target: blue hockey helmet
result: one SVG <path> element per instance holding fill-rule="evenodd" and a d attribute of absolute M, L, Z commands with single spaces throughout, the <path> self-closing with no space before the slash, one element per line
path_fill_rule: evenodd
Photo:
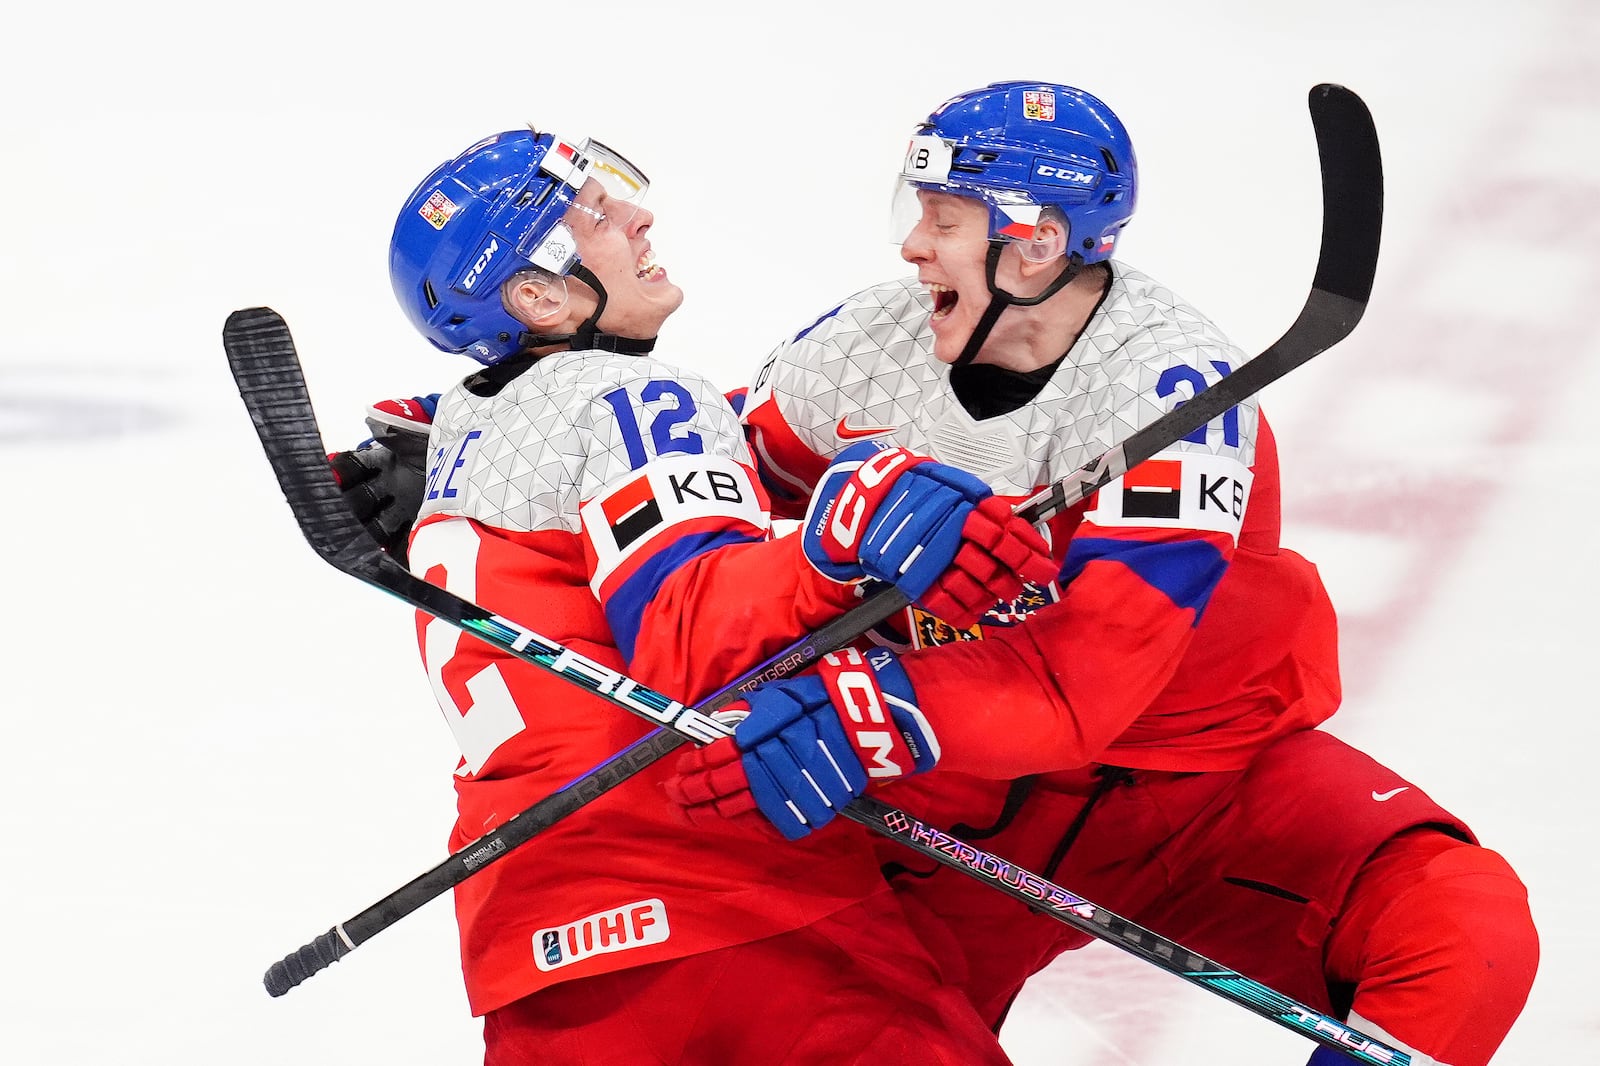
<path fill-rule="evenodd" d="M 563 220 L 587 180 L 600 180 L 617 210 L 636 209 L 649 184 L 644 174 L 617 153 L 592 140 L 571 141 L 529 129 L 504 132 L 484 139 L 432 171 L 407 198 L 396 219 L 390 248 L 390 276 L 395 295 L 412 324 L 437 348 L 491 364 L 518 352 L 532 340 L 525 326 L 504 309 L 500 295 L 503 282 L 522 271 L 535 268 L 553 280 L 581 271 L 574 236 Z M 558 299 L 566 299 L 563 281 Z"/>
<path fill-rule="evenodd" d="M 1057 208 L 1069 227 L 1066 251 L 1083 264 L 1110 258 L 1119 234 L 1134 212 L 1137 194 L 1137 162 L 1127 130 L 1109 107 L 1089 93 L 1065 85 L 1011 80 L 959 95 L 941 105 L 919 126 L 911 139 L 897 188 L 894 221 L 896 241 L 902 241 L 920 215 L 916 189 L 933 189 L 980 199 L 990 207 L 990 239 L 1028 242 L 1044 208 Z"/>

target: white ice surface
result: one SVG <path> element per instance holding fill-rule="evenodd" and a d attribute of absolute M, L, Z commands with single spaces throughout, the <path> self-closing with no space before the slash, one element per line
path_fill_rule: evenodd
<path fill-rule="evenodd" d="M 1316 158 L 1303 98 L 1318 80 L 1347 83 L 1372 105 L 1384 145 L 1388 206 L 1383 264 L 1368 317 L 1353 338 L 1267 393 L 1284 457 L 1287 539 L 1320 563 L 1343 614 L 1347 703 L 1333 728 L 1415 779 L 1512 860 L 1530 886 L 1545 952 L 1533 998 L 1497 1062 L 1593 1062 L 1600 1029 L 1587 969 L 1595 955 L 1595 700 L 1597 463 L 1588 431 L 1600 382 L 1593 309 L 1600 294 L 1600 20 L 1589 0 L 1357 0 L 1313 5 L 1249 0 L 1078 5 L 638 3 L 548 5 L 107 3 L 31 5 L 1 33 L 0 460 L 13 485 L 0 529 L 8 619 L 0 629 L 1 1061 L 30 1064 L 474 1063 L 481 1052 L 459 983 L 449 904 L 431 903 L 295 993 L 273 1001 L 259 985 L 266 965 L 439 861 L 450 818 L 452 748 L 416 663 L 409 610 L 316 561 L 280 500 L 221 358 L 220 325 L 231 309 L 268 303 L 292 323 L 330 445 L 355 441 L 368 400 L 436 389 L 465 370 L 417 340 L 394 307 L 384 264 L 393 210 L 424 171 L 480 135 L 529 121 L 616 144 L 652 173 L 658 259 L 690 293 L 659 351 L 736 386 L 775 342 L 859 287 L 903 270 L 885 236 L 888 187 L 910 124 L 947 96 L 1000 78 L 1037 77 L 1083 85 L 1113 104 L 1134 132 L 1143 173 L 1141 207 L 1121 253 L 1205 309 L 1251 351 L 1273 340 L 1299 309 L 1317 250 Z M 1005 1035 L 1017 1063 L 1292 1066 L 1311 1050 L 1301 1038 L 1100 945 L 1065 960 L 1032 982 Z"/>

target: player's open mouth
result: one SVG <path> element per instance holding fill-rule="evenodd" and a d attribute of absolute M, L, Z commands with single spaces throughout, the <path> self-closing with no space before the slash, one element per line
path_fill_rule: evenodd
<path fill-rule="evenodd" d="M 656 265 L 653 249 L 648 249 L 638 258 L 636 266 L 636 276 L 643 280 L 654 280 L 665 275 L 664 270 Z"/>
<path fill-rule="evenodd" d="M 927 288 L 933 300 L 934 307 L 932 318 L 938 320 L 948 316 L 958 302 L 959 298 L 955 290 L 943 285 L 928 283 Z"/>

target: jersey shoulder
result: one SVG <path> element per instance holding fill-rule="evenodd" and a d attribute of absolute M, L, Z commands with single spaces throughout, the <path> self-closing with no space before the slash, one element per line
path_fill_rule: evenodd
<path fill-rule="evenodd" d="M 456 512 L 495 527 L 519 531 L 556 529 L 579 530 L 579 504 L 611 482 L 664 456 L 710 454 L 748 464 L 748 452 L 737 417 L 719 389 L 701 375 L 646 357 L 594 352 L 572 352 L 543 358 L 499 389 L 484 389 L 481 374 L 469 377 L 441 398 L 430 441 L 429 475 L 422 513 Z"/>
<path fill-rule="evenodd" d="M 1071 388 L 1098 398 L 1093 406 L 1105 429 L 1095 444 L 1109 448 L 1239 368 L 1248 357 L 1210 319 L 1165 285 L 1124 263 L 1114 261 L 1111 288 L 1068 361 L 1073 364 Z M 1251 396 L 1173 446 L 1173 451 L 1210 451 L 1251 465 L 1258 418 L 1256 397 Z"/>
<path fill-rule="evenodd" d="M 751 397 L 756 402 L 774 389 L 787 396 L 807 398 L 829 388 L 845 388 L 888 367 L 903 367 L 927 361 L 932 339 L 927 323 L 932 309 L 930 298 L 914 277 L 876 284 L 850 296 L 773 349 L 752 382 Z"/>
<path fill-rule="evenodd" d="M 827 456 L 872 431 L 907 425 L 930 392 L 945 387 L 947 372 L 932 358 L 931 299 L 914 277 L 881 283 L 855 293 L 779 345 L 769 355 L 752 383 L 744 408 L 747 422 L 781 429 L 817 455 Z"/>

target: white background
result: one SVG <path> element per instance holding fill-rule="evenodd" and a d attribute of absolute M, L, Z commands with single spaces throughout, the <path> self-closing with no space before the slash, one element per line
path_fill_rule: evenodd
<path fill-rule="evenodd" d="M 1 656 L 1 1059 L 24 1064 L 473 1063 L 482 1053 L 460 989 L 449 904 L 431 903 L 288 997 L 270 1000 L 259 983 L 266 965 L 438 862 L 451 818 L 453 749 L 416 662 L 408 609 L 317 562 L 284 508 L 224 365 L 218 334 L 228 311 L 267 303 L 292 323 L 330 446 L 355 443 L 368 400 L 436 390 L 468 370 L 411 334 L 387 288 L 386 249 L 395 209 L 424 172 L 482 135 L 528 122 L 613 143 L 652 173 L 658 259 L 690 294 L 658 352 L 737 386 L 775 343 L 857 288 L 903 272 L 885 236 L 889 183 L 911 124 L 951 94 L 1006 77 L 1077 83 L 1107 100 L 1133 130 L 1142 169 L 1141 207 L 1120 254 L 1175 287 L 1254 352 L 1289 324 L 1309 283 L 1319 227 L 1315 151 L 1303 100 L 1316 81 L 1347 83 L 1373 107 L 1385 151 L 1388 219 L 1377 293 L 1354 337 L 1268 392 L 1286 474 L 1286 539 L 1320 563 L 1342 614 L 1347 700 L 1332 728 L 1414 779 L 1510 858 L 1529 884 L 1545 947 L 1539 983 L 1498 1062 L 1590 1061 L 1600 1030 L 1587 966 L 1595 953 L 1594 649 L 1596 464 L 1588 431 L 1600 378 L 1591 311 L 1600 292 L 1600 86 L 1594 73 L 1600 26 L 1588 0 L 1358 0 L 1314 5 L 1250 0 L 1069 5 L 807 3 L 790 11 L 745 3 L 441 4 L 106 4 L 31 6 L 0 35 L 0 144 L 5 215 L 0 262 L 0 456 L 10 484 L 0 536 L 7 594 Z M 1035 979 L 1005 1036 L 1018 1063 L 1298 1064 L 1309 1043 L 1098 944 Z"/>

